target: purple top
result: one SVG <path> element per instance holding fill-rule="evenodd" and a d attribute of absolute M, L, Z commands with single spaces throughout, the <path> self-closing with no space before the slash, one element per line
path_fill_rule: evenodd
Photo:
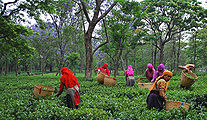
<path fill-rule="evenodd" d="M 160 64 L 158 67 L 158 68 L 155 73 L 153 79 L 150 81 L 153 82 L 157 79 L 155 78 L 157 78 L 162 75 L 165 70 L 165 68 L 164 64 Z"/>

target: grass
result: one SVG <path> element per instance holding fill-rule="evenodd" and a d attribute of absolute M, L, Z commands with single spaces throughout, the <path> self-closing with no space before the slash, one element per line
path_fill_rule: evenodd
<path fill-rule="evenodd" d="M 60 76 L 55 76 L 56 73 L 48 73 L 43 76 L 39 75 L 28 76 L 24 75 L 17 77 L 13 75 L 4 76 L 0 76 L 0 120 L 17 119 L 131 119 L 152 119 L 156 120 L 173 119 L 207 119 L 206 115 L 207 109 L 207 102 L 206 93 L 207 89 L 206 84 L 207 75 L 198 73 L 199 79 L 193 84 L 189 90 L 184 89 L 180 87 L 180 75 L 173 76 L 166 94 L 169 101 L 170 100 L 174 100 L 179 101 L 186 102 L 190 104 L 190 108 L 187 112 L 183 109 L 177 110 L 174 109 L 169 111 L 148 110 L 146 107 L 146 98 L 150 90 L 144 89 L 140 89 L 137 84 L 138 78 L 143 76 L 135 76 L 136 81 L 134 87 L 125 87 L 125 81 L 124 76 L 117 76 L 117 82 L 115 86 L 111 87 L 98 84 L 96 80 L 95 74 L 92 79 L 85 79 L 83 74 L 78 74 L 76 75 L 80 84 L 80 99 L 81 97 L 80 109 L 71 109 L 66 107 L 65 94 L 65 90 L 60 97 L 55 97 L 59 89 L 60 80 Z M 33 94 L 34 86 L 38 84 L 46 85 L 55 88 L 53 96 L 49 96 L 44 98 L 35 99 Z"/>

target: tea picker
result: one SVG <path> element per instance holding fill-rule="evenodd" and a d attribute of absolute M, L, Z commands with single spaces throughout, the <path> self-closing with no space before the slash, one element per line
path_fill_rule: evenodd
<path fill-rule="evenodd" d="M 80 103 L 79 88 L 79 83 L 77 79 L 71 70 L 70 71 L 67 67 L 63 67 L 61 71 L 62 76 L 63 75 L 60 79 L 60 88 L 58 94 L 56 95 L 57 97 L 60 96 L 63 91 L 64 87 L 66 88 L 66 98 L 67 106 L 70 108 L 77 108 L 78 110 L 78 104 Z"/>
<path fill-rule="evenodd" d="M 191 71 L 195 67 L 194 64 L 188 64 L 185 66 L 177 66 L 182 69 L 183 69 L 181 75 L 181 85 L 179 85 L 183 88 L 187 88 L 187 89 L 191 87 L 198 78 L 196 74 Z"/>
<path fill-rule="evenodd" d="M 165 93 L 166 93 L 168 87 L 172 76 L 173 76 L 173 73 L 167 70 L 166 69 L 163 73 L 163 75 L 158 77 L 152 86 L 149 91 L 151 92 L 148 94 L 146 102 L 147 102 L 147 107 L 148 109 L 155 108 L 160 110 L 163 109 L 163 103 L 167 101 L 167 97 Z"/>

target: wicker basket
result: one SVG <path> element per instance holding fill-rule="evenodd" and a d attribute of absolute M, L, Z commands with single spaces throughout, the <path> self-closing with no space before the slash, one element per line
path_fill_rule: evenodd
<path fill-rule="evenodd" d="M 179 107 L 182 107 L 186 109 L 187 110 L 189 110 L 190 105 L 188 103 L 177 101 L 166 101 L 165 106 L 165 110 L 169 110 L 175 108 L 175 109 L 179 109 Z"/>
<path fill-rule="evenodd" d="M 35 85 L 34 90 L 34 95 L 37 99 L 39 95 L 40 96 L 44 96 L 42 97 L 53 95 L 54 89 L 51 87 L 50 87 L 43 85 Z"/>
<path fill-rule="evenodd" d="M 116 82 L 116 79 L 108 76 L 105 76 L 104 81 L 104 85 L 109 86 L 114 86 Z"/>
<path fill-rule="evenodd" d="M 181 74 L 181 85 L 187 88 L 191 87 L 194 83 L 195 81 L 194 80 L 198 78 L 197 75 L 192 72 L 188 72 L 188 74 L 192 76 L 194 79 L 190 78 L 184 73 L 187 73 L 183 70 Z"/>
<path fill-rule="evenodd" d="M 99 71 L 97 75 L 97 78 L 96 79 L 98 83 L 103 84 L 104 83 L 104 79 L 106 75 L 105 73 Z"/>
<path fill-rule="evenodd" d="M 138 80 L 138 84 L 139 88 L 143 88 L 144 89 L 145 88 L 150 89 L 152 87 L 153 83 L 146 83 L 140 80 L 144 79 L 148 79 L 146 78 L 139 78 Z"/>

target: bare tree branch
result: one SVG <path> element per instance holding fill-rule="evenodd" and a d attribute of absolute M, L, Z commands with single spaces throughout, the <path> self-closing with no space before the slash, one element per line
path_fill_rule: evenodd
<path fill-rule="evenodd" d="M 154 45 L 156 47 L 160 50 L 161 50 L 161 48 L 155 44 L 153 42 L 152 45 Z"/>
<path fill-rule="evenodd" d="M 90 23 L 90 19 L 88 13 L 86 6 L 86 3 L 82 0 L 80 0 L 83 8 L 83 11 L 85 15 L 88 22 Z"/>
<path fill-rule="evenodd" d="M 96 6 L 94 14 L 92 21 L 96 21 L 98 17 L 100 10 L 101 5 L 101 1 L 100 0 L 96 0 Z"/>
<path fill-rule="evenodd" d="M 104 13 L 94 22 L 97 23 L 107 15 L 117 3 L 118 2 L 114 2 L 105 12 L 106 13 Z"/>
<path fill-rule="evenodd" d="M 14 0 L 16 1 L 5 3 L 4 2 L 4 6 L 2 11 L 1 13 L 2 17 L 4 13 L 5 13 L 7 5 L 15 3 L 19 1 L 20 0 Z"/>
<path fill-rule="evenodd" d="M 106 41 L 98 46 L 93 52 L 92 55 L 94 55 L 94 54 L 98 49 L 104 45 L 109 42 L 108 34 L 107 33 L 107 29 L 105 23 L 105 19 L 103 19 L 104 27 L 105 29 Z"/>

